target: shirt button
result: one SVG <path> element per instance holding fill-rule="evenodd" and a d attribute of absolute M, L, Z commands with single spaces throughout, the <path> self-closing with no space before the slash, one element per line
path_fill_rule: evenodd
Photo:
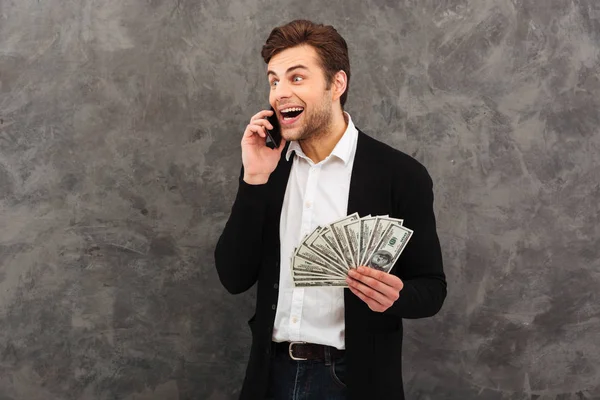
<path fill-rule="evenodd" d="M 273 289 L 278 289 L 278 285 L 276 282 L 273 287 L 275 288 Z"/>
<path fill-rule="evenodd" d="M 306 208 L 311 208 L 312 204 L 312 202 L 308 201 L 305 203 Z"/>
<path fill-rule="evenodd" d="M 295 317 L 294 318 L 293 316 L 292 321 L 295 325 L 298 321 L 299 320 Z"/>
<path fill-rule="evenodd" d="M 274 303 L 272 306 L 272 310 L 276 310 L 276 306 Z"/>

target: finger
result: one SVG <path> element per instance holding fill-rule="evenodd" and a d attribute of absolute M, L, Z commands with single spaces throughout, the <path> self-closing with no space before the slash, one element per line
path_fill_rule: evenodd
<path fill-rule="evenodd" d="M 349 277 L 348 285 L 353 288 L 357 290 L 367 297 L 380 304 L 388 307 L 396 300 L 392 297 L 389 297 L 369 286 L 368 286 L 360 281 Z"/>
<path fill-rule="evenodd" d="M 266 119 L 263 118 L 259 119 L 252 119 L 249 125 L 255 125 L 264 126 L 265 128 L 270 130 L 273 129 L 273 125 Z"/>
<path fill-rule="evenodd" d="M 372 299 L 366 296 L 362 293 L 356 289 L 352 287 L 348 288 L 358 297 L 368 305 L 371 310 L 380 312 L 385 310 L 386 309 L 383 305 Z"/>
<path fill-rule="evenodd" d="M 259 125 L 251 124 L 247 125 L 247 126 L 243 136 L 243 139 L 252 137 L 252 136 L 256 134 L 263 138 L 267 137 L 266 136 L 266 132 L 264 127 Z"/>
<path fill-rule="evenodd" d="M 359 266 L 357 269 L 358 272 L 362 274 L 370 277 L 387 285 L 392 287 L 395 291 L 400 291 L 403 287 L 403 283 L 401 279 L 395 275 L 371 268 L 364 266 Z"/>
<path fill-rule="evenodd" d="M 264 119 L 269 116 L 273 115 L 273 111 L 269 110 L 262 110 L 250 118 L 252 123 L 254 120 Z"/>
<path fill-rule="evenodd" d="M 252 120 L 252 124 L 263 126 L 267 129 L 271 130 L 273 129 L 273 125 L 266 119 L 258 119 L 253 121 Z"/>
<path fill-rule="evenodd" d="M 380 293 L 384 296 L 393 300 L 397 299 L 399 290 L 393 286 L 395 282 L 388 276 L 376 275 L 379 279 L 376 279 L 364 273 L 360 273 L 355 270 L 353 271 L 349 271 L 349 276 L 350 276 L 357 281 L 360 282 L 374 290 Z M 392 275 L 395 279 L 400 279 Z M 382 282 L 380 279 L 385 280 Z M 380 270 L 375 272 L 381 272 Z M 382 274 L 384 275 L 388 275 L 390 274 Z"/>

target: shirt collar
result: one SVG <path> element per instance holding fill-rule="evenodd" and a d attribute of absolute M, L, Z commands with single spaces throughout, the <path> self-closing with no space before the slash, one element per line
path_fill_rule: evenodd
<path fill-rule="evenodd" d="M 324 161 L 328 160 L 331 156 L 335 156 L 344 162 L 345 166 L 350 161 L 353 149 L 353 145 L 358 135 L 358 131 L 353 123 L 350 115 L 344 111 L 344 113 L 348 121 L 347 127 L 343 135 L 336 145 L 331 153 Z M 300 146 L 297 141 L 291 141 L 286 154 L 286 160 L 289 161 L 291 153 L 295 151 L 297 155 L 307 159 Z"/>

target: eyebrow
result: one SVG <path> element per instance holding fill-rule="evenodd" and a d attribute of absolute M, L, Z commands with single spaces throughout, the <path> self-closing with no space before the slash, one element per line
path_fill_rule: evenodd
<path fill-rule="evenodd" d="M 309 70 L 306 66 L 299 64 L 298 64 L 287 69 L 286 74 L 287 74 L 294 70 L 298 69 L 302 69 Z M 277 76 L 277 75 L 274 71 L 270 70 L 267 72 L 267 76 L 268 76 L 272 75 Z"/>

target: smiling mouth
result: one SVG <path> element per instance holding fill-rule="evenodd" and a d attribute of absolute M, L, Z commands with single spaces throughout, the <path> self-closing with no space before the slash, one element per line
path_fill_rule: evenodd
<path fill-rule="evenodd" d="M 288 121 L 294 119 L 300 115 L 304 110 L 304 109 L 299 107 L 295 107 L 293 108 L 285 109 L 281 111 L 281 115 L 282 115 L 284 121 Z"/>

